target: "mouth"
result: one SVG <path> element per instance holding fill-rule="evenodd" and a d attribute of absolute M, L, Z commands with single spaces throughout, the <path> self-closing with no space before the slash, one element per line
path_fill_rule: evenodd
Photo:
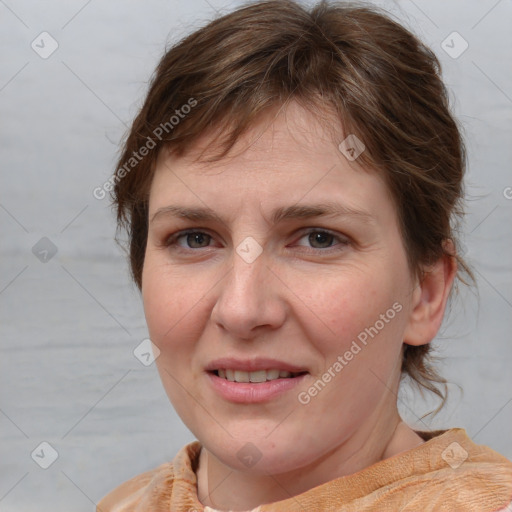
<path fill-rule="evenodd" d="M 224 400 L 234 403 L 254 404 L 276 400 L 280 397 L 287 397 L 291 391 L 301 385 L 310 373 L 302 366 L 297 366 L 280 360 L 268 358 L 241 359 L 226 357 L 210 362 L 205 369 L 209 384 L 216 394 Z"/>
<path fill-rule="evenodd" d="M 244 383 L 262 383 L 275 380 L 296 378 L 308 373 L 307 371 L 292 372 L 282 369 L 271 369 L 252 371 L 246 371 L 227 368 L 221 368 L 209 372 L 220 378 L 224 379 L 231 382 Z"/>

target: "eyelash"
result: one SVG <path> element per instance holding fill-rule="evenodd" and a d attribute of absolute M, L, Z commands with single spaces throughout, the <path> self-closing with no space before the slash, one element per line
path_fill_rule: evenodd
<path fill-rule="evenodd" d="M 329 253 L 333 251 L 339 251 L 344 249 L 350 243 L 348 238 L 339 236 L 328 230 L 320 228 L 311 228 L 302 234 L 299 240 L 313 233 L 321 233 L 329 236 L 333 238 L 333 243 L 337 241 L 340 248 L 335 245 L 327 248 L 313 248 L 309 247 L 306 252 L 312 252 L 316 253 L 320 252 L 325 253 Z M 177 241 L 181 238 L 191 234 L 201 234 L 209 236 L 212 240 L 213 236 L 206 232 L 199 229 L 190 229 L 177 232 L 165 239 L 162 245 L 167 248 L 171 248 L 180 252 L 198 251 L 202 249 L 206 249 L 209 247 L 193 248 L 184 248 L 178 245 Z"/>

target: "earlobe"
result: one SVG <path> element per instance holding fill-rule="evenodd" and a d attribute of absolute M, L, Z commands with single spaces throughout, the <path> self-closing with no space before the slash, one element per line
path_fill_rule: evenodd
<path fill-rule="evenodd" d="M 404 343 L 411 345 L 423 345 L 432 341 L 441 326 L 447 302 L 457 270 L 457 262 L 454 256 L 454 246 L 452 240 L 445 242 L 445 254 L 434 264 L 425 269 L 421 280 L 417 283 L 412 295 L 411 310 L 408 324 L 404 333 Z"/>

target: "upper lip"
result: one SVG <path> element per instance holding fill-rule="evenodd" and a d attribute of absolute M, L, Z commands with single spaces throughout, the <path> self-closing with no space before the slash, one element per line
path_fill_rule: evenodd
<path fill-rule="evenodd" d="M 259 357 L 251 359 L 241 359 L 230 357 L 226 357 L 217 359 L 209 363 L 205 368 L 206 371 L 212 371 L 220 369 L 228 369 L 251 372 L 254 371 L 276 369 L 295 373 L 306 372 L 307 370 L 303 367 L 295 365 L 282 361 L 276 359 Z"/>

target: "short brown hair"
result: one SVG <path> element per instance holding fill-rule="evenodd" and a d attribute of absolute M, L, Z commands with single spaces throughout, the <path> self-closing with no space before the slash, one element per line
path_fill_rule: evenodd
<path fill-rule="evenodd" d="M 127 229 L 132 276 L 140 290 L 148 229 L 148 197 L 158 151 L 165 146 L 179 156 L 212 127 L 222 127 L 222 135 L 214 144 L 220 150 L 212 160 L 223 158 L 260 115 L 293 99 L 319 117 L 328 109 L 338 117 L 345 133 L 355 134 L 367 146 L 359 161 L 384 177 L 396 204 L 398 218 L 411 270 L 419 275 L 422 268 L 446 254 L 444 240 L 454 240 L 454 223 L 462 215 L 463 179 L 465 168 L 465 148 L 456 123 L 450 112 L 447 92 L 440 76 L 440 65 L 436 56 L 411 33 L 380 10 L 358 5 L 321 2 L 309 9 L 293 1 L 272 0 L 253 3 L 212 21 L 173 46 L 164 54 L 153 76 L 145 102 L 128 132 L 117 167 L 113 197 L 119 228 Z M 429 363 L 430 344 L 419 346 L 404 346 L 402 374 L 445 399 L 436 384 L 446 384 Z M 459 280 L 461 270 L 471 277 L 471 272 L 460 256 L 456 255 L 459 266 Z M 134 158 L 144 146 L 151 149 L 144 158 Z"/>

